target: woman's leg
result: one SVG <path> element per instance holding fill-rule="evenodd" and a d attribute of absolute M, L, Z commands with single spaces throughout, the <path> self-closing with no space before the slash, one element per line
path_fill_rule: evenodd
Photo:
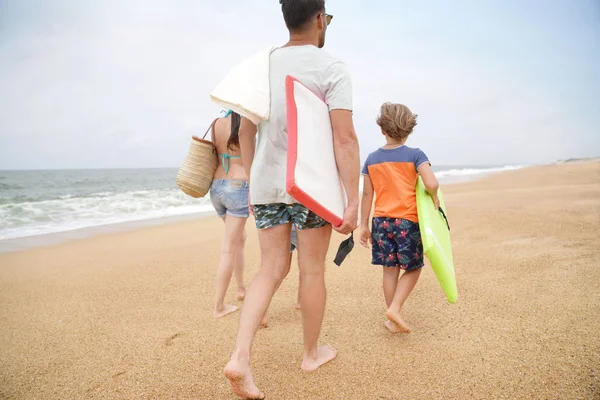
<path fill-rule="evenodd" d="M 247 235 L 244 229 L 240 244 L 236 248 L 234 266 L 234 276 L 236 281 L 237 289 L 237 300 L 244 300 L 245 296 L 244 274 L 245 251 L 245 247 Z"/>
<path fill-rule="evenodd" d="M 237 310 L 236 306 L 224 304 L 225 296 L 231 279 L 236 253 L 243 237 L 244 228 L 247 218 L 239 218 L 231 216 L 226 216 L 225 221 L 225 232 L 222 244 L 220 261 L 217 272 L 216 289 L 214 316 L 217 318 L 222 317 Z"/>

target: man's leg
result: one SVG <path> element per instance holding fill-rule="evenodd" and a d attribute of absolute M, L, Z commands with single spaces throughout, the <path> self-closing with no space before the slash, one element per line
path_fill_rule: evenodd
<path fill-rule="evenodd" d="M 303 230 L 298 230 L 298 260 L 300 272 L 300 298 L 303 321 L 304 337 L 304 356 L 301 368 L 307 372 L 313 371 L 336 357 L 337 351 L 329 346 L 317 346 L 324 314 L 326 299 L 326 291 L 324 278 L 325 260 L 330 241 L 332 229 L 329 224 L 323 227 Z"/>
<path fill-rule="evenodd" d="M 270 304 L 272 297 L 289 271 L 290 224 L 259 230 L 259 240 L 261 251 L 261 265 L 260 270 L 254 278 L 248 288 L 242 309 L 236 347 L 224 371 L 225 375 L 231 382 L 234 392 L 241 397 L 255 399 L 263 399 L 264 395 L 254 383 L 250 367 L 250 353 L 256 332 Z"/>

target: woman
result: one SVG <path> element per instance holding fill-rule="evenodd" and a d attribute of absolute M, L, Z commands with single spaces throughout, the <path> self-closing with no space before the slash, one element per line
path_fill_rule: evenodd
<path fill-rule="evenodd" d="M 240 116 L 228 110 L 226 115 L 215 122 L 213 129 L 213 141 L 217 150 L 220 164 L 215 173 L 210 193 L 212 203 L 219 216 L 225 222 L 225 233 L 222 244 L 220 261 L 217 273 L 214 317 L 219 318 L 236 311 L 239 307 L 224 303 L 225 296 L 233 273 L 238 287 L 237 294 L 238 300 L 243 300 L 245 296 L 245 289 L 243 280 L 244 258 L 244 250 L 246 238 L 245 225 L 249 215 L 249 208 L 248 199 L 249 195 L 248 178 L 242 163 L 239 146 L 239 138 Z"/>

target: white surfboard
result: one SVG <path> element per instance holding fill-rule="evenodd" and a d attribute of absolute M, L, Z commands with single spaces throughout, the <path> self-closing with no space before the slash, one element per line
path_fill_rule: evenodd
<path fill-rule="evenodd" d="M 286 189 L 291 196 L 310 210 L 335 226 L 340 226 L 343 221 L 343 216 L 347 203 L 347 197 L 340 178 L 334 154 L 333 135 L 328 107 L 326 103 L 294 77 L 286 76 L 286 93 L 288 136 L 287 180 Z"/>

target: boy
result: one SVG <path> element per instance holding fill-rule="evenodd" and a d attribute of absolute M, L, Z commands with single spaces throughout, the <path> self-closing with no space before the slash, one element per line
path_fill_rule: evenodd
<path fill-rule="evenodd" d="M 387 308 L 385 326 L 393 333 L 411 333 L 401 315 L 402 307 L 418 280 L 423 264 L 423 249 L 418 221 L 415 186 L 420 173 L 427 191 L 431 195 L 437 209 L 439 203 L 437 192 L 439 185 L 426 155 L 419 149 L 405 146 L 405 142 L 417 124 L 417 116 L 402 104 L 384 103 L 382 107 L 377 122 L 386 140 L 386 145 L 369 155 L 363 168 L 364 186 L 361 214 L 360 243 L 368 248 L 370 240 L 372 247 L 372 265 L 383 265 L 383 288 Z M 371 233 L 368 223 L 375 193 L 375 207 Z"/>

